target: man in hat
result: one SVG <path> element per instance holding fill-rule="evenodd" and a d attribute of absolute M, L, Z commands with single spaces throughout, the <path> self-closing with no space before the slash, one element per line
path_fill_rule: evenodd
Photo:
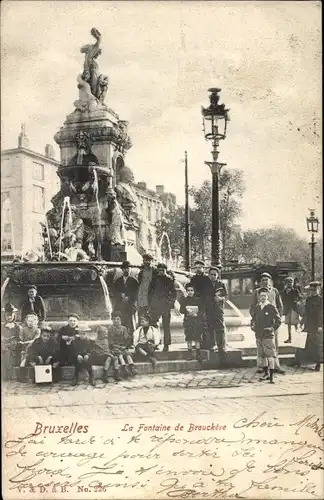
<path fill-rule="evenodd" d="M 190 284 L 194 289 L 195 295 L 200 300 L 202 313 L 205 317 L 207 316 L 206 311 L 207 298 L 210 294 L 211 286 L 211 281 L 208 275 L 204 273 L 205 267 L 203 260 L 197 260 L 194 262 L 195 274 L 191 279 Z M 207 321 L 206 319 L 205 321 L 202 334 L 202 348 L 209 348 L 210 346 Z"/>
<path fill-rule="evenodd" d="M 93 367 L 91 361 L 91 354 L 95 347 L 95 343 L 87 337 L 87 333 L 92 332 L 88 325 L 83 325 L 78 327 L 78 331 L 75 337 L 74 342 L 74 346 L 76 358 L 75 367 L 75 375 L 71 385 L 77 385 L 79 381 L 79 375 L 82 369 L 86 369 L 89 375 L 89 381 L 92 386 L 95 386 L 94 374 Z"/>
<path fill-rule="evenodd" d="M 149 296 L 151 288 L 151 283 L 153 279 L 156 275 L 156 269 L 152 265 L 153 257 L 149 254 L 144 254 L 142 257 L 143 261 L 143 265 L 137 277 L 138 281 L 138 292 L 137 297 L 138 315 L 147 314 L 149 309 Z"/>
<path fill-rule="evenodd" d="M 24 321 L 27 314 L 31 313 L 35 313 L 38 317 L 40 322 L 44 321 L 46 316 L 46 311 L 44 302 L 41 296 L 38 295 L 36 286 L 33 285 L 28 288 L 28 296 L 27 300 L 23 303 L 21 311 L 21 320 Z"/>
<path fill-rule="evenodd" d="M 312 281 L 309 286 L 309 295 L 306 300 L 304 316 L 302 320 L 303 330 L 307 332 L 306 344 L 304 349 L 297 349 L 295 356 L 294 365 L 299 365 L 303 362 L 315 363 L 315 371 L 320 371 L 320 364 L 323 363 L 323 299 L 320 294 L 321 283 L 318 281 Z"/>
<path fill-rule="evenodd" d="M 10 380 L 13 375 L 13 370 L 15 366 L 19 365 L 20 361 L 20 355 L 19 344 L 21 332 L 21 328 L 16 321 L 16 314 L 18 310 L 12 303 L 6 303 L 3 309 L 5 322 L 1 329 L 1 335 L 2 339 L 1 343 L 2 377 L 3 380 Z"/>
<path fill-rule="evenodd" d="M 171 333 L 170 329 L 171 317 L 171 310 L 174 306 L 176 295 L 175 283 L 172 277 L 167 274 L 167 266 L 161 262 L 157 266 L 157 274 L 153 279 L 150 287 L 149 306 L 149 311 L 151 319 L 151 324 L 156 328 L 159 320 L 162 316 L 162 323 L 164 334 L 164 351 L 168 351 L 171 343 Z"/>
<path fill-rule="evenodd" d="M 209 269 L 209 283 L 208 288 L 206 285 L 205 294 L 205 307 L 208 331 L 207 346 L 210 350 L 218 350 L 220 359 L 220 364 L 225 365 L 226 339 L 226 335 L 224 315 L 224 309 L 228 294 L 224 283 L 219 278 L 219 270 L 216 266 Z"/>
<path fill-rule="evenodd" d="M 250 314 L 253 318 L 255 314 L 255 309 L 259 302 L 259 296 L 260 290 L 264 288 L 268 290 L 268 301 L 277 308 L 280 318 L 283 314 L 283 304 L 279 292 L 276 288 L 272 286 L 272 276 L 268 273 L 265 272 L 261 274 L 260 286 L 253 291 L 250 309 Z M 286 373 L 281 369 L 278 354 L 279 349 L 278 338 L 278 328 L 274 332 L 275 343 L 277 352 L 275 359 L 275 372 L 283 374 Z M 257 373 L 263 373 L 262 361 L 259 357 L 257 361 L 258 367 Z"/>
<path fill-rule="evenodd" d="M 299 316 L 297 310 L 297 304 L 301 299 L 301 295 L 298 289 L 294 287 L 294 280 L 292 277 L 288 277 L 285 281 L 284 289 L 281 296 L 284 308 L 283 312 L 285 316 L 285 322 L 288 328 L 288 338 L 284 343 L 291 343 L 291 326 L 294 324 L 296 331 L 299 323 Z"/>
<path fill-rule="evenodd" d="M 128 261 L 124 261 L 121 266 L 122 270 L 122 276 L 116 279 L 113 285 L 113 294 L 115 301 L 114 310 L 120 311 L 122 315 L 122 325 L 128 329 L 128 333 L 132 335 L 135 328 L 135 322 L 136 304 L 138 288 L 138 280 L 130 275 L 130 264 Z"/>

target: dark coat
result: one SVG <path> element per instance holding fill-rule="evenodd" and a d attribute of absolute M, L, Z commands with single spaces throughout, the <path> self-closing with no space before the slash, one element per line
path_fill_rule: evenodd
<path fill-rule="evenodd" d="M 113 295 L 115 299 L 115 308 L 119 310 L 119 305 L 124 303 L 123 299 L 121 298 L 121 294 L 125 294 L 128 299 L 127 303 L 130 305 L 134 305 L 137 299 L 137 295 L 139 283 L 138 283 L 137 279 L 133 278 L 134 277 L 129 276 L 125 284 L 124 277 L 121 277 L 116 280 L 113 285 Z"/>
<path fill-rule="evenodd" d="M 206 311 L 210 323 L 213 319 L 219 318 L 224 316 L 224 308 L 227 296 L 227 290 L 225 285 L 222 281 L 218 280 L 213 283 L 209 278 L 209 283 L 206 282 L 205 291 L 205 295 L 204 299 Z M 221 291 L 221 298 L 224 300 L 219 301 L 215 301 L 216 293 Z"/>
<path fill-rule="evenodd" d="M 150 288 L 149 299 L 149 303 L 152 308 L 156 307 L 161 308 L 171 309 L 174 307 L 174 303 L 176 299 L 176 292 L 175 283 L 173 278 L 166 274 L 162 276 L 158 275 L 154 276 L 151 283 Z"/>
<path fill-rule="evenodd" d="M 298 289 L 294 288 L 290 289 L 285 288 L 281 294 L 281 297 L 283 305 L 283 314 L 287 314 L 293 310 L 295 310 L 296 312 L 297 302 L 301 299 L 301 295 Z"/>
<path fill-rule="evenodd" d="M 323 300 L 321 296 L 317 295 L 318 296 L 311 296 L 306 299 L 304 317 L 303 316 L 304 331 L 311 333 L 317 333 L 318 329 L 323 326 Z"/>
<path fill-rule="evenodd" d="M 267 303 L 262 310 L 260 305 L 257 305 L 254 310 L 251 322 L 251 327 L 255 333 L 257 338 L 274 338 L 274 331 L 278 329 L 281 324 L 281 318 L 278 311 L 276 307 L 270 303 Z"/>
<path fill-rule="evenodd" d="M 45 306 L 44 302 L 41 296 L 37 295 L 36 295 L 34 303 L 31 303 L 29 299 L 26 299 L 22 306 L 21 313 L 21 320 L 24 321 L 24 320 L 28 314 L 32 313 L 36 313 L 40 321 L 44 321 L 46 317 L 46 313 Z"/>
<path fill-rule="evenodd" d="M 88 354 L 90 355 L 93 351 L 95 347 L 95 343 L 93 340 L 86 338 L 81 338 L 77 336 L 74 341 L 74 348 L 76 355 L 84 355 Z"/>
<path fill-rule="evenodd" d="M 31 345 L 28 353 L 29 355 L 40 356 L 45 360 L 50 356 L 55 357 L 59 356 L 58 355 L 58 348 L 59 348 L 58 344 L 55 340 L 50 338 L 47 343 L 44 343 L 41 338 L 38 338 L 34 340 L 34 341 Z"/>
<path fill-rule="evenodd" d="M 196 274 L 191 278 L 190 285 L 194 287 L 195 295 L 199 297 L 203 300 L 210 294 L 211 286 L 211 281 L 209 277 L 207 275 L 203 274 Z"/>

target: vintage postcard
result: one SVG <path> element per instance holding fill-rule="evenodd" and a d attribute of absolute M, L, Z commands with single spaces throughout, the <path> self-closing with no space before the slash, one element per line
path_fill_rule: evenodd
<path fill-rule="evenodd" d="M 5 1 L 1 5 L 1 289 L 2 493 L 4 500 L 151 499 L 324 499 L 323 363 L 322 170 L 321 3 L 316 1 Z"/>

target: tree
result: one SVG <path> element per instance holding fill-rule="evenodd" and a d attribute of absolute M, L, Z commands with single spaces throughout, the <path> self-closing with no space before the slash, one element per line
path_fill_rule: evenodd
<path fill-rule="evenodd" d="M 237 256 L 240 255 L 241 259 L 247 262 L 255 262 L 275 265 L 279 261 L 294 261 L 299 263 L 306 269 L 305 280 L 308 281 L 311 276 L 311 269 L 310 250 L 308 241 L 300 237 L 293 229 L 289 229 L 278 226 L 272 228 L 268 228 L 246 231 L 243 235 L 241 246 L 237 248 Z M 323 275 L 323 261 L 322 242 L 318 242 L 315 248 L 315 271 L 317 279 L 322 279 Z"/>
<path fill-rule="evenodd" d="M 170 240 L 171 249 L 176 247 L 179 248 L 181 256 L 184 256 L 185 251 L 184 246 L 185 214 L 183 206 L 173 206 L 169 211 L 164 214 L 161 220 L 156 223 L 156 235 L 157 243 L 159 244 L 161 240 L 163 233 L 167 234 Z M 161 251 L 163 257 L 168 258 L 169 256 L 166 252 L 166 248 L 162 245 Z"/>
<path fill-rule="evenodd" d="M 232 259 L 236 249 L 236 244 L 230 241 L 233 235 L 233 229 L 235 222 L 241 214 L 241 205 L 240 201 L 245 190 L 243 176 L 243 172 L 239 170 L 224 169 L 221 173 L 219 186 L 220 188 L 220 222 L 222 246 L 222 256 L 223 260 L 227 260 Z M 191 223 L 192 249 L 194 254 L 204 259 L 211 254 L 211 236 L 212 214 L 212 185 L 210 181 L 204 181 L 200 188 L 191 188 L 189 193 L 193 196 L 194 208 L 192 212 Z"/>

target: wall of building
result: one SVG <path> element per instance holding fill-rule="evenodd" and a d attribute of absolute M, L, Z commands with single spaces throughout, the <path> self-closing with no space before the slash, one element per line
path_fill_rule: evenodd
<path fill-rule="evenodd" d="M 57 169 L 58 163 L 42 155 L 20 148 L 14 150 L 4 151 L 1 155 L 1 203 L 9 194 L 14 236 L 14 249 L 16 253 L 24 253 L 29 250 L 40 248 L 42 243 L 40 222 L 44 222 L 45 213 L 52 207 L 51 202 L 51 198 L 59 191 L 59 179 L 56 173 Z M 5 233 L 4 240 L 7 237 Z"/>

